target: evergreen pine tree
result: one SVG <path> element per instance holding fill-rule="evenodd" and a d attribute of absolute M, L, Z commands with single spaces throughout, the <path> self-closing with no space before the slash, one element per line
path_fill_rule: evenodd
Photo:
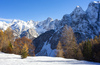
<path fill-rule="evenodd" d="M 92 46 L 89 40 L 87 42 L 85 41 L 83 48 L 83 53 L 84 59 L 89 60 L 93 59 L 92 58 Z"/>

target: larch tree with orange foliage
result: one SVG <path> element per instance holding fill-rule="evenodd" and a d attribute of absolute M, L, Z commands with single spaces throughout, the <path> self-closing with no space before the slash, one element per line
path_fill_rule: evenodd
<path fill-rule="evenodd" d="M 2 39 L 1 43 L 2 45 L 1 51 L 4 52 L 8 53 L 12 51 L 9 51 L 8 48 L 10 43 L 12 46 L 14 37 L 12 29 L 9 27 L 10 28 L 6 28 L 8 29 L 3 32 L 1 30 L 1 34 L 0 35 Z"/>
<path fill-rule="evenodd" d="M 31 44 L 32 40 L 25 37 L 21 37 L 23 38 L 19 38 L 15 40 L 14 44 L 14 48 L 15 52 L 13 53 L 17 54 L 21 54 L 21 51 L 25 43 L 26 45 L 27 43 L 27 47 L 30 49 L 28 49 L 29 53 L 28 51 L 29 55 L 35 55 L 34 51 L 35 49 L 35 47 Z"/>

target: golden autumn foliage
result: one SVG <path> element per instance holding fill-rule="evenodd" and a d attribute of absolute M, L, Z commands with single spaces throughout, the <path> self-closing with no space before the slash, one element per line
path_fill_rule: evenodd
<path fill-rule="evenodd" d="M 71 27 L 68 27 L 66 24 L 63 28 L 62 33 L 62 37 L 60 39 L 62 46 L 62 47 L 64 51 L 64 57 L 67 58 L 81 59 L 83 58 L 83 56 L 81 50 L 78 49 L 80 49 L 77 43 L 76 39 L 74 35 L 74 33 Z M 80 55 L 80 56 L 79 57 L 79 55 Z"/>
<path fill-rule="evenodd" d="M 21 57 L 22 59 L 27 57 L 28 55 L 28 47 L 26 43 L 25 43 L 21 51 Z"/>
<path fill-rule="evenodd" d="M 3 38 L 4 34 L 2 30 L 0 30 L 0 51 L 2 48 L 3 42 L 4 36 Z"/>
<path fill-rule="evenodd" d="M 21 51 L 25 43 L 29 49 L 27 50 L 29 51 L 28 54 L 30 52 L 29 56 L 30 55 L 35 55 L 34 51 L 35 49 L 35 47 L 31 44 L 32 40 L 25 37 L 21 37 L 23 38 L 19 38 L 15 40 L 14 45 L 14 53 L 17 54 L 21 54 Z"/>
<path fill-rule="evenodd" d="M 100 35 L 98 38 L 96 35 L 94 39 L 91 39 L 87 41 L 83 41 L 83 42 L 79 44 L 79 48 L 80 47 L 83 54 L 84 59 L 89 61 L 93 61 L 100 62 Z"/>
<path fill-rule="evenodd" d="M 56 49 L 57 49 L 57 57 L 64 57 L 64 54 L 62 46 L 60 40 L 59 42 Z"/>
<path fill-rule="evenodd" d="M 23 49 L 24 45 L 26 46 L 27 44 L 27 49 L 28 47 L 27 53 L 29 53 L 29 55 L 35 55 L 34 51 L 35 49 L 35 47 L 30 43 L 33 41 L 25 37 L 20 38 L 16 39 L 15 39 L 13 34 L 13 30 L 9 27 L 8 29 L 4 31 L 0 30 L 0 51 L 7 53 L 11 53 L 20 54 L 21 56 L 21 50 Z"/>
<path fill-rule="evenodd" d="M 9 53 L 8 49 L 9 47 L 9 41 L 12 45 L 14 37 L 13 34 L 13 32 L 11 28 L 9 28 L 3 32 L 4 31 L 0 30 L 0 50 L 3 52 Z"/>
<path fill-rule="evenodd" d="M 13 53 L 13 46 L 10 41 L 8 48 L 7 47 L 8 53 Z"/>

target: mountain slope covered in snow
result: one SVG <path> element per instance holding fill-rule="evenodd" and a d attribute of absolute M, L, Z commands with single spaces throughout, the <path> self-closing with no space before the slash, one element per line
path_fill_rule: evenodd
<path fill-rule="evenodd" d="M 27 21 L 19 20 L 15 20 L 17 19 L 12 20 L 12 22 L 11 23 L 7 23 L 3 21 L 0 21 L 0 28 L 1 30 L 5 30 L 9 27 L 11 27 L 13 31 L 15 37 L 21 37 L 25 36 L 30 39 L 38 37 L 39 35 L 49 30 L 54 29 L 55 29 L 55 26 L 56 22 L 60 21 L 56 19 L 57 20 L 53 20 L 53 19 L 49 17 L 45 20 L 40 22 L 36 22 L 32 20 L 25 22 Z"/>

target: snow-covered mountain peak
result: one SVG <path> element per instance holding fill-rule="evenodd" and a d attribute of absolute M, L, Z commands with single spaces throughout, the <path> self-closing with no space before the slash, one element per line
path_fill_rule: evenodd
<path fill-rule="evenodd" d="M 17 23 L 21 23 L 21 24 L 26 22 L 22 20 L 20 20 L 14 19 L 12 22 L 12 24 Z"/>
<path fill-rule="evenodd" d="M 46 19 L 46 20 L 50 22 L 54 20 L 53 19 L 49 17 Z"/>
<path fill-rule="evenodd" d="M 78 8 L 81 6 L 76 6 Z"/>
<path fill-rule="evenodd" d="M 14 23 L 18 21 L 15 19 L 14 20 L 13 19 L 11 23 Z"/>
<path fill-rule="evenodd" d="M 85 14 L 85 12 L 80 6 L 76 6 L 76 7 L 72 13 L 71 12 L 72 17 L 73 15 L 77 16 L 78 15 Z"/>
<path fill-rule="evenodd" d="M 97 1 L 93 1 L 93 3 L 99 3 Z"/>
<path fill-rule="evenodd" d="M 81 12 L 81 13 L 85 11 L 79 6 L 75 6 L 77 7 L 74 9 L 74 12 L 78 13 L 76 12 Z"/>
<path fill-rule="evenodd" d="M 57 22 L 60 20 L 56 19 L 53 21 Z"/>
<path fill-rule="evenodd" d="M 79 21 L 78 20 L 84 17 L 85 13 L 85 12 L 80 6 L 76 6 L 76 7 L 73 12 L 72 10 L 72 14 L 71 12 L 70 16 L 67 16 L 67 17 L 71 18 L 69 17 L 71 16 L 71 17 L 73 21 L 73 22 L 78 23 Z"/>
<path fill-rule="evenodd" d="M 28 21 L 27 20 L 27 24 L 33 24 L 35 22 L 32 20 Z"/>
<path fill-rule="evenodd" d="M 100 3 L 100 1 L 93 1 L 93 3 Z"/>
<path fill-rule="evenodd" d="M 0 29 L 2 30 L 6 30 L 10 25 L 3 21 L 0 21 Z"/>
<path fill-rule="evenodd" d="M 7 24 L 5 21 L 0 21 L 0 23 L 6 23 Z"/>
<path fill-rule="evenodd" d="M 18 23 L 26 23 L 26 22 L 22 20 L 18 20 Z"/>
<path fill-rule="evenodd" d="M 91 22 L 95 23 L 97 20 L 99 16 L 98 14 L 100 11 L 99 12 L 100 8 L 99 10 L 100 6 L 100 5 L 99 1 L 94 1 L 90 3 L 89 3 L 88 7 L 86 11 L 89 23 L 90 22 Z"/>
<path fill-rule="evenodd" d="M 100 2 L 100 1 L 92 1 L 94 2 L 90 2 L 88 6 L 88 9 L 89 7 L 98 9 Z"/>

